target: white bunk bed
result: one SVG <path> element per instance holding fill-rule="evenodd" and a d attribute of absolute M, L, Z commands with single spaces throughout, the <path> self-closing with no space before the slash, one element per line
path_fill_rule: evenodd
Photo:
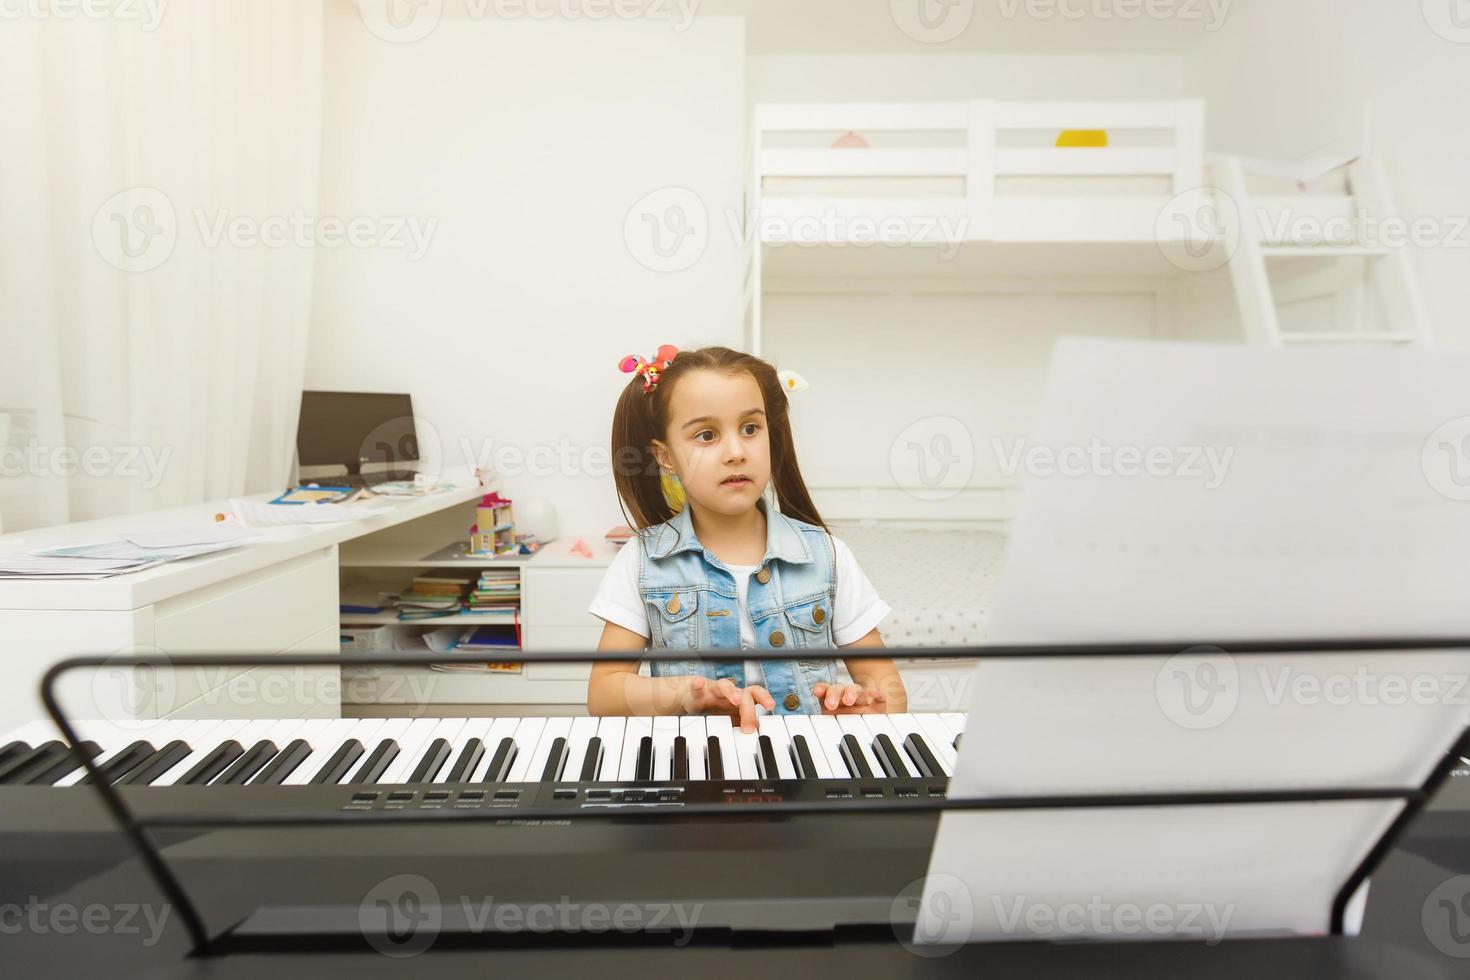
<path fill-rule="evenodd" d="M 1297 341 L 1426 342 L 1428 331 L 1405 257 L 1356 242 L 1312 243 L 1297 237 L 1298 230 L 1349 218 L 1362 208 L 1394 213 L 1376 163 L 1361 152 L 1346 153 L 1320 176 L 1284 180 L 1263 162 L 1205 155 L 1203 102 L 1188 99 L 1144 102 L 963 102 L 916 104 L 763 104 L 755 106 L 746 281 L 746 349 L 761 355 L 771 326 L 764 318 L 766 294 L 938 293 L 1067 289 L 1152 294 L 1159 337 L 1240 341 L 1276 345 Z M 826 484 L 809 482 L 820 510 L 849 545 L 895 612 L 881 628 L 890 646 L 983 643 L 993 587 L 1003 562 L 1006 519 L 1015 486 L 990 485 L 919 505 L 901 488 Z M 1106 131 L 1107 146 L 1057 146 L 1060 132 Z M 903 664 L 911 687 L 924 684 L 923 663 Z M 939 686 L 948 692 L 960 675 L 951 662 Z"/>

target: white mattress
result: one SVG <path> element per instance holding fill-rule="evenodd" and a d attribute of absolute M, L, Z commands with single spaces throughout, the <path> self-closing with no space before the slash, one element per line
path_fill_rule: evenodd
<path fill-rule="evenodd" d="M 984 642 L 992 597 L 1000 576 L 1007 538 L 1003 532 L 976 529 L 922 530 L 834 521 L 831 525 L 834 534 L 848 544 L 873 586 L 894 611 L 878 627 L 887 646 L 938 646 L 975 645 Z"/>

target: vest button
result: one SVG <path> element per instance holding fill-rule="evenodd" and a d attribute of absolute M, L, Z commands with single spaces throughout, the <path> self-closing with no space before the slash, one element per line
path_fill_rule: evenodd
<path fill-rule="evenodd" d="M 778 630 L 772 632 L 770 636 L 769 641 L 773 647 L 779 647 L 783 645 L 785 640 L 784 633 Z"/>
<path fill-rule="evenodd" d="M 793 711 L 800 707 L 800 699 L 796 693 L 789 693 L 785 698 L 783 702 L 784 707 L 789 711 Z"/>
<path fill-rule="evenodd" d="M 680 608 L 680 603 L 678 595 L 675 595 L 669 599 L 665 607 L 669 615 L 677 614 Z"/>
<path fill-rule="evenodd" d="M 755 577 L 758 582 L 762 584 L 767 584 L 770 580 L 770 574 L 768 568 L 763 567 L 756 573 Z"/>
<path fill-rule="evenodd" d="M 825 610 L 819 606 L 815 608 L 813 615 L 813 619 L 816 624 L 820 625 L 824 623 L 826 616 Z"/>

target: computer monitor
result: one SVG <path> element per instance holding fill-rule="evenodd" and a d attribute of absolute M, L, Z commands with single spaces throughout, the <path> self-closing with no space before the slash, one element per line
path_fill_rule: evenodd
<path fill-rule="evenodd" d="M 345 467 L 351 482 L 361 482 L 363 469 L 366 464 L 375 477 L 383 480 L 411 477 L 419 455 L 411 396 L 406 394 L 319 391 L 303 391 L 297 438 L 298 461 L 301 468 L 335 466 Z"/>

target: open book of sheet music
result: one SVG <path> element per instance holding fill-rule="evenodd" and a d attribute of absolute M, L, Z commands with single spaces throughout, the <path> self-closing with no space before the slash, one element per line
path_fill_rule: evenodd
<path fill-rule="evenodd" d="M 1466 726 L 1470 656 L 1463 650 L 1240 655 L 1201 645 L 1209 641 L 1376 637 L 1445 638 L 1470 635 L 1470 361 L 1410 350 L 1265 350 L 1236 347 L 1067 341 L 1059 346 L 1031 445 L 1032 454 L 988 640 L 993 644 L 1156 641 L 1181 644 L 1168 656 L 984 660 L 976 670 L 951 798 L 1418 788 Z M 1215 939 L 1246 935 L 1323 933 L 1331 927 L 1334 902 L 1404 805 L 1401 800 L 952 812 L 944 814 L 924 888 L 916 940 L 923 943 L 1018 939 Z"/>

